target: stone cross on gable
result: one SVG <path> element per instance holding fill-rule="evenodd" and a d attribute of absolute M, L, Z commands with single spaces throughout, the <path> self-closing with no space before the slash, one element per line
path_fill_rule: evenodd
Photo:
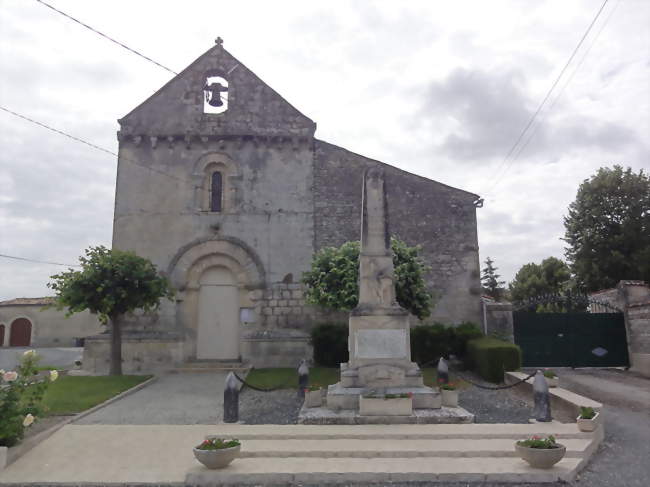
<path fill-rule="evenodd" d="M 359 284 L 359 306 L 366 307 L 391 307 L 396 306 L 393 261 L 387 222 L 385 192 L 385 183 L 383 171 L 378 168 L 371 168 L 365 172 L 363 186 L 361 244 Z"/>

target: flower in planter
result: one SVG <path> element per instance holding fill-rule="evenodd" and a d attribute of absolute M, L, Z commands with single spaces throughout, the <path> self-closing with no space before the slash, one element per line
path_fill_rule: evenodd
<path fill-rule="evenodd" d="M 26 415 L 23 421 L 23 426 L 26 427 L 30 426 L 35 420 L 35 418 L 31 413 Z"/>
<path fill-rule="evenodd" d="M 448 382 L 450 383 L 441 383 L 440 388 L 443 390 L 453 391 L 457 389 L 457 384 L 453 382 Z"/>
<path fill-rule="evenodd" d="M 322 386 L 318 384 L 314 384 L 309 386 L 303 391 L 305 392 L 312 392 L 320 390 L 322 387 Z"/>
<path fill-rule="evenodd" d="M 11 382 L 15 381 L 18 377 L 18 376 L 17 372 L 13 371 L 8 371 L 10 372 L 5 372 L 2 377 L 5 382 Z"/>
<path fill-rule="evenodd" d="M 28 350 L 23 353 L 23 356 L 26 357 L 31 357 L 35 355 L 36 354 L 35 350 L 31 349 L 33 350 Z"/>
<path fill-rule="evenodd" d="M 535 435 L 525 440 L 521 440 L 516 443 L 519 445 L 525 447 L 537 449 L 550 449 L 561 448 L 556 442 L 556 437 L 553 435 L 549 435 L 545 438 Z"/>
<path fill-rule="evenodd" d="M 580 416 L 578 416 L 582 419 L 593 419 L 596 415 L 597 414 L 595 410 L 591 407 L 581 407 L 580 410 Z"/>
<path fill-rule="evenodd" d="M 51 371 L 50 372 L 50 380 L 51 382 L 55 381 L 58 377 L 58 375 L 59 375 L 57 370 L 53 370 Z"/>
<path fill-rule="evenodd" d="M 543 372 L 544 377 L 552 379 L 557 377 L 557 374 L 551 369 L 545 369 Z"/>
<path fill-rule="evenodd" d="M 240 440 L 236 439 L 211 438 L 205 440 L 199 445 L 194 448 L 201 450 L 219 450 L 228 448 L 232 448 L 241 445 Z"/>

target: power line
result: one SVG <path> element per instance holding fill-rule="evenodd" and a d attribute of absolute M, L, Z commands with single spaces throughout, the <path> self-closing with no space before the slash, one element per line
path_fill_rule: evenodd
<path fill-rule="evenodd" d="M 164 69 L 177 76 L 178 73 L 145 55 L 136 50 L 131 48 L 126 45 L 103 33 L 79 20 L 56 8 L 42 0 L 35 0 L 39 3 L 45 6 L 69 19 L 91 31 L 116 44 L 134 54 Z"/>
<path fill-rule="evenodd" d="M 47 129 L 61 135 L 76 141 L 82 143 L 95 149 L 109 154 L 117 157 L 117 154 L 111 151 L 79 138 L 71 135 L 59 130 L 20 114 L 13 111 L 2 106 L 0 106 L 0 110 L 2 110 L 15 116 Z"/>
<path fill-rule="evenodd" d="M 69 267 L 81 267 L 80 265 L 66 264 L 55 262 L 38 260 L 14 256 L 4 254 L 0 254 L 0 257 L 10 259 L 35 263 L 54 265 L 64 266 Z"/>
<path fill-rule="evenodd" d="M 13 111 L 2 106 L 0 106 L 0 110 L 4 111 L 29 122 L 78 142 L 82 143 L 90 147 L 108 154 L 118 157 L 119 161 L 125 161 L 165 176 L 191 185 L 192 188 L 202 189 L 202 187 L 185 178 L 179 177 L 153 167 L 143 164 L 138 161 L 121 156 L 110 150 L 97 145 L 75 136 L 69 134 L 60 130 L 26 116 Z"/>
<path fill-rule="evenodd" d="M 614 7 L 613 7 L 598 31 L 574 70 L 573 70 L 548 109 L 547 113 L 553 110 L 553 109 L 569 84 L 586 59 L 594 45 L 595 45 L 600 35 L 612 17 L 614 13 L 620 4 L 621 0 L 618 0 Z M 534 129 L 524 143 L 519 149 L 512 160 L 511 164 L 516 161 L 537 133 L 541 125 L 537 123 Z"/>
<path fill-rule="evenodd" d="M 597 13 L 585 32 L 566 63 L 539 105 L 534 113 L 531 117 L 502 161 L 496 172 L 497 173 L 494 179 L 494 183 L 488 188 L 487 193 L 493 190 L 496 185 L 512 163 L 512 159 L 508 165 L 506 163 L 515 150 L 543 108 L 555 88 L 564 74 L 596 22 L 609 0 L 604 1 Z"/>

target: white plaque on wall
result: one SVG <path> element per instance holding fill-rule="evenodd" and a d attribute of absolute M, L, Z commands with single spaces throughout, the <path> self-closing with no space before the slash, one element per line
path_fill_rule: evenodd
<path fill-rule="evenodd" d="M 373 359 L 376 358 L 403 358 L 407 356 L 406 343 L 406 330 L 383 330 L 365 329 L 356 331 L 356 357 L 361 358 Z"/>

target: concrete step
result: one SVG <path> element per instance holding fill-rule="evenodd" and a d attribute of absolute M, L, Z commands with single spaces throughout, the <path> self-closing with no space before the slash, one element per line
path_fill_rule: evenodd
<path fill-rule="evenodd" d="M 274 458 L 239 458 L 224 470 L 209 470 L 199 465 L 192 467 L 184 478 L 187 485 L 263 485 L 273 484 L 310 485 L 357 483 L 385 485 L 391 482 L 401 483 L 422 482 L 508 482 L 512 483 L 570 481 L 575 477 L 581 458 L 565 458 L 549 470 L 532 469 L 522 459 L 511 457 L 469 457 L 451 458 L 447 457 L 389 458 Z"/>
<path fill-rule="evenodd" d="M 307 457 L 334 458 L 405 458 L 428 457 L 516 457 L 513 439 L 427 439 L 387 440 L 373 439 L 341 439 L 319 440 L 309 439 L 279 440 L 247 440 L 242 444 L 241 454 L 242 458 L 254 458 L 269 457 L 284 458 Z M 567 449 L 566 458 L 582 458 L 592 443 L 590 439 L 572 439 L 568 438 L 560 441 Z"/>
<path fill-rule="evenodd" d="M 251 366 L 247 362 L 233 361 L 205 360 L 197 360 L 183 363 L 171 371 L 177 373 L 198 372 L 231 371 L 244 372 L 250 370 Z"/>
<path fill-rule="evenodd" d="M 524 424 L 462 424 L 384 425 L 259 425 L 224 424 L 205 428 L 207 436 L 231 437 L 260 440 L 314 439 L 318 440 L 333 439 L 389 439 L 393 440 L 438 439 L 521 439 L 534 435 L 554 435 L 561 441 L 568 438 L 579 439 L 593 439 L 595 434 L 578 431 L 576 423 L 561 423 L 553 421 L 548 423 Z"/>

